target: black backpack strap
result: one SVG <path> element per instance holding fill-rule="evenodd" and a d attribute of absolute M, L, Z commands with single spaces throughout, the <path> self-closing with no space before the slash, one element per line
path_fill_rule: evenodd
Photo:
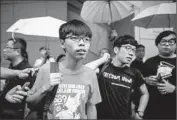
<path fill-rule="evenodd" d="M 50 106 L 54 99 L 58 88 L 58 85 L 54 86 L 54 87 L 51 91 L 46 94 L 44 102 L 45 102 L 44 105 L 43 120 L 47 119 L 47 111 L 48 111 Z M 58 73 L 59 71 L 59 66 L 58 62 L 51 62 L 50 65 L 50 73 Z"/>

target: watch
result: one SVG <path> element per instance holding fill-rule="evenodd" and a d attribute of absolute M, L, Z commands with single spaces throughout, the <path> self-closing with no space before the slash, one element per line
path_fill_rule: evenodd
<path fill-rule="evenodd" d="M 142 111 L 136 111 L 137 114 L 141 117 L 145 116 L 144 115 L 144 112 Z"/>

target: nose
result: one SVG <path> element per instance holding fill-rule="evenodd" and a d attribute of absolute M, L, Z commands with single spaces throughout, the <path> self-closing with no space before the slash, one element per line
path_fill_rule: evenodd
<path fill-rule="evenodd" d="M 79 44 L 80 47 L 80 45 L 84 46 L 85 44 L 84 40 L 82 39 L 84 38 L 81 38 L 78 44 Z"/>
<path fill-rule="evenodd" d="M 130 49 L 129 55 L 133 56 L 135 53 L 131 50 Z"/>

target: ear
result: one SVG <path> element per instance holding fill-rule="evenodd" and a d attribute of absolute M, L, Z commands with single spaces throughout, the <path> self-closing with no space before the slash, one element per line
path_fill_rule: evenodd
<path fill-rule="evenodd" d="M 119 51 L 119 48 L 118 47 L 114 47 L 114 52 L 116 55 Z"/>
<path fill-rule="evenodd" d="M 17 49 L 16 52 L 17 55 L 21 55 L 21 50 L 19 49 Z"/>
<path fill-rule="evenodd" d="M 60 44 L 63 49 L 65 49 L 65 40 L 61 39 L 60 40 Z"/>

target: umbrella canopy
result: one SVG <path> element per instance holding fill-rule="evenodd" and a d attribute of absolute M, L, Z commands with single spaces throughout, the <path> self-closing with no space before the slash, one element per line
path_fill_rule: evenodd
<path fill-rule="evenodd" d="M 133 8 L 139 7 L 141 6 L 142 2 L 138 1 L 115 1 L 108 0 L 104 1 L 85 1 L 82 8 L 81 12 L 81 16 L 84 20 L 89 21 L 95 23 L 109 23 L 117 21 L 126 17 L 133 13 Z"/>
<path fill-rule="evenodd" d="M 21 19 L 19 20 L 15 23 L 9 28 L 8 27 L 7 32 L 11 32 L 14 33 L 14 32 L 23 34 L 28 35 L 42 36 L 49 37 L 57 37 L 58 39 L 59 35 L 59 32 L 58 32 L 61 25 L 67 22 L 64 22 L 66 21 L 61 20 L 48 16 L 46 17 L 40 17 L 25 19 Z"/>
<path fill-rule="evenodd" d="M 154 6 L 147 8 L 141 12 L 131 20 L 134 24 L 140 27 L 149 28 L 157 28 L 170 27 L 175 26 L 176 22 L 176 2 L 172 3 L 164 3 Z"/>

